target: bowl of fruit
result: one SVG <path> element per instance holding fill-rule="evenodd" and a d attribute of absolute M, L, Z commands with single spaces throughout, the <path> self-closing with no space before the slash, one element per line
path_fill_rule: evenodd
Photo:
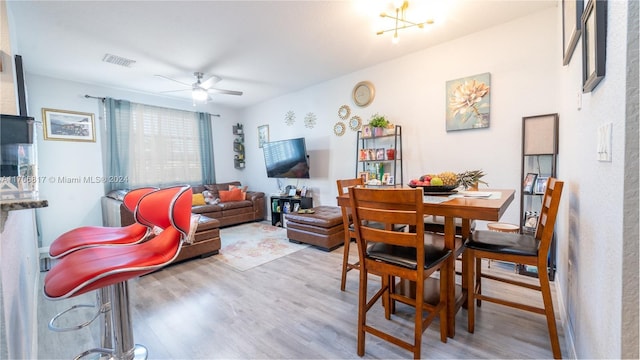
<path fill-rule="evenodd" d="M 426 174 L 417 179 L 410 180 L 408 186 L 414 188 L 421 187 L 425 193 L 453 193 L 458 186 L 458 175 L 452 172 L 444 172 L 437 174 Z"/>

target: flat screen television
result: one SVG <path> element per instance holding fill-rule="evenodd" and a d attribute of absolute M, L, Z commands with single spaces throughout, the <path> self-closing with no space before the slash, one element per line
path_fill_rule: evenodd
<path fill-rule="evenodd" d="M 32 117 L 10 115 L 0 114 L 0 145 L 19 144 L 33 144 L 33 132 L 34 118 Z"/>
<path fill-rule="evenodd" d="M 270 178 L 309 178 L 309 168 L 308 157 L 306 151 L 305 138 L 297 138 L 292 139 L 263 143 L 263 149 L 267 175 Z"/>

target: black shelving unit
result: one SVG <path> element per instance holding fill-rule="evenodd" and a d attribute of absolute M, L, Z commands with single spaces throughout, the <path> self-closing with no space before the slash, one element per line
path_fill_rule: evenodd
<path fill-rule="evenodd" d="M 536 227 L 544 193 L 544 185 L 547 177 L 556 177 L 558 148 L 558 113 L 523 117 L 522 134 L 521 184 L 520 199 L 520 228 L 522 233 L 534 235 Z M 556 265 L 556 237 L 555 232 L 549 249 L 548 273 L 551 281 L 555 279 Z M 525 275 L 537 277 L 538 269 L 527 267 L 523 265 L 517 265 L 518 273 Z M 527 181 L 527 177 L 534 182 Z M 526 186 L 529 182 L 533 186 Z"/>
<path fill-rule="evenodd" d="M 284 219 L 283 215 L 287 213 L 294 212 L 301 209 L 308 209 L 313 207 L 313 202 L 311 197 L 278 196 L 270 196 L 271 212 L 271 218 L 272 226 L 284 227 Z"/>
<path fill-rule="evenodd" d="M 235 137 L 233 144 L 233 149 L 235 153 L 234 158 L 234 167 L 237 169 L 245 169 L 245 158 L 244 135 L 243 128 L 242 124 L 233 125 L 233 134 Z"/>
<path fill-rule="evenodd" d="M 376 136 L 374 131 L 366 131 L 372 136 L 363 136 L 363 130 L 357 132 L 356 169 L 355 176 L 360 177 L 364 172 L 370 181 L 371 177 L 380 178 L 379 166 L 383 167 L 382 174 L 386 173 L 393 177 L 393 183 L 383 183 L 382 186 L 389 186 L 400 185 L 404 183 L 403 175 L 402 154 L 402 127 L 397 125 L 392 129 L 385 129 L 386 132 L 381 135 Z M 393 149 L 393 159 L 389 153 L 389 149 Z"/>

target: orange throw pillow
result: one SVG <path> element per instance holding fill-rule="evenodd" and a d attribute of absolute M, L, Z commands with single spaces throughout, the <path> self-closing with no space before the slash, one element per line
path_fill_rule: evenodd
<path fill-rule="evenodd" d="M 244 200 L 244 195 L 240 189 L 238 189 L 240 188 L 232 190 L 226 191 L 223 190 L 219 191 L 220 200 L 221 202 L 238 201 Z"/>
<path fill-rule="evenodd" d="M 243 196 L 241 200 L 246 200 L 246 194 L 248 186 L 241 187 L 233 185 L 229 185 L 229 190 L 240 189 L 241 189 Z"/>

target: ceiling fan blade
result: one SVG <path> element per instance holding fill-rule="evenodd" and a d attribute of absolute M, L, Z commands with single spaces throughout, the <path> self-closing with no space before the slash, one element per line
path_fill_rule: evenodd
<path fill-rule="evenodd" d="M 214 75 L 201 82 L 200 86 L 206 89 L 211 87 L 215 84 L 219 82 L 222 79 L 219 77 Z"/>
<path fill-rule="evenodd" d="M 192 89 L 178 89 L 180 90 L 175 90 L 161 91 L 158 93 L 166 93 L 179 92 L 191 90 Z"/>
<path fill-rule="evenodd" d="M 241 91 L 227 90 L 223 89 L 209 88 L 208 91 L 212 93 L 222 94 L 231 95 L 241 95 L 244 93 Z"/>
<path fill-rule="evenodd" d="M 193 85 L 191 84 L 185 83 L 181 81 L 167 77 L 162 75 L 156 74 L 155 76 L 162 78 L 179 83 L 180 84 L 190 87 Z"/>

